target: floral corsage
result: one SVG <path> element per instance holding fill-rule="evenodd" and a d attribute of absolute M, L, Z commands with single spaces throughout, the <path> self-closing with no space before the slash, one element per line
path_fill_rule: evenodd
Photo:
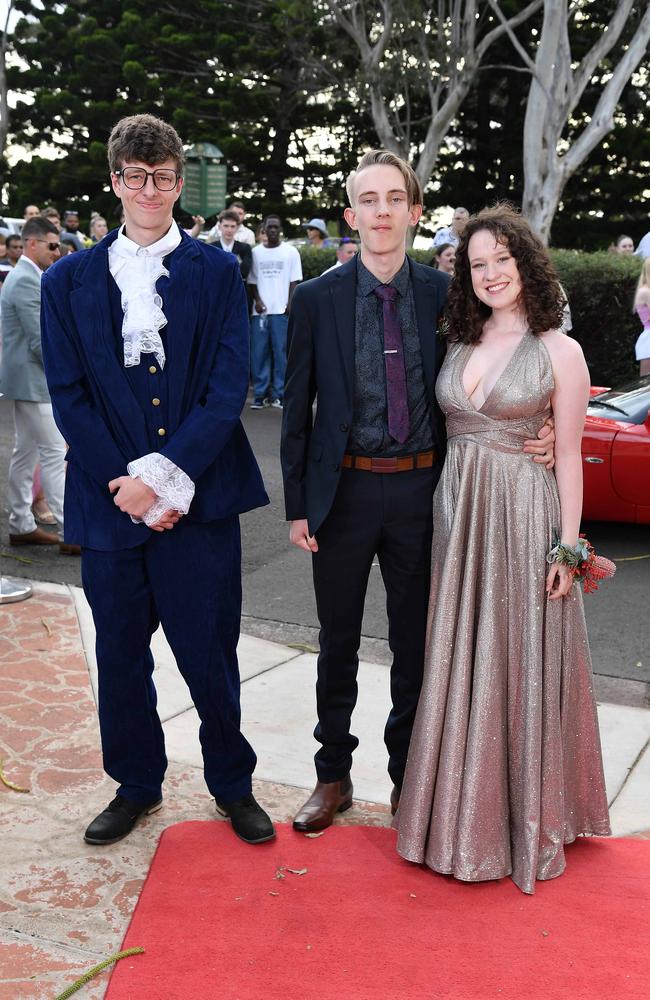
<path fill-rule="evenodd" d="M 546 560 L 549 564 L 556 563 L 566 565 L 574 578 L 582 581 L 584 593 L 590 593 L 598 589 L 598 582 L 614 576 L 616 569 L 615 563 L 604 557 L 596 555 L 595 551 L 592 545 L 584 535 L 580 535 L 575 548 L 561 542 L 556 534 L 554 538 L 554 545 L 547 555 Z"/>

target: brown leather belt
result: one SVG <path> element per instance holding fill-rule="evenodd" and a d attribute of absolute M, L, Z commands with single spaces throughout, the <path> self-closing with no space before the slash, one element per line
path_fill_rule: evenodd
<path fill-rule="evenodd" d="M 427 468 L 431 468 L 437 459 L 437 452 L 432 450 L 411 455 L 385 458 L 359 455 L 344 454 L 342 464 L 344 469 L 354 469 L 379 473 L 395 473 Z"/>

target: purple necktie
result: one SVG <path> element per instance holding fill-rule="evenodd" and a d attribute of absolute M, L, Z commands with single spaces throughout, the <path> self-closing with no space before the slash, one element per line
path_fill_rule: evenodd
<path fill-rule="evenodd" d="M 399 443 L 405 443 L 410 433 L 410 426 L 402 335 L 399 320 L 396 301 L 397 289 L 391 286 L 381 285 L 374 289 L 374 294 L 381 300 L 383 307 L 384 343 L 388 423 L 388 430 L 391 437 Z"/>

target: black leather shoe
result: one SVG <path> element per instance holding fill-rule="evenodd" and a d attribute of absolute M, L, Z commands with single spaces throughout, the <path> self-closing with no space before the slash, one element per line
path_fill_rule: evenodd
<path fill-rule="evenodd" d="M 238 837 L 249 844 L 257 844 L 266 842 L 274 839 L 276 834 L 271 819 L 256 801 L 254 795 L 250 794 L 228 803 L 224 803 L 215 799 L 216 808 L 219 814 L 230 819 L 233 830 Z"/>
<path fill-rule="evenodd" d="M 115 843 L 128 835 L 142 816 L 151 814 L 159 810 L 162 805 L 162 799 L 145 806 L 129 801 L 118 794 L 102 813 L 96 817 L 88 827 L 84 835 L 84 842 L 95 845 L 105 845 Z"/>

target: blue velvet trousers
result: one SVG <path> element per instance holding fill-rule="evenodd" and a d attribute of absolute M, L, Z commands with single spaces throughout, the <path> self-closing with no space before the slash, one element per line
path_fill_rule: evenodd
<path fill-rule="evenodd" d="M 167 763 L 163 732 L 157 710 L 150 640 L 160 623 L 188 687 L 201 721 L 199 733 L 203 756 L 205 779 L 211 794 L 226 803 L 249 793 L 256 756 L 240 730 L 240 682 L 236 650 L 239 634 L 241 607 L 241 552 L 239 519 L 235 516 L 203 524 L 183 518 L 172 530 L 153 534 L 143 546 L 115 551 L 82 550 L 82 583 L 94 617 L 99 681 L 99 713 L 104 769 L 120 786 L 117 792 L 135 803 L 146 804 L 159 799 Z"/>

